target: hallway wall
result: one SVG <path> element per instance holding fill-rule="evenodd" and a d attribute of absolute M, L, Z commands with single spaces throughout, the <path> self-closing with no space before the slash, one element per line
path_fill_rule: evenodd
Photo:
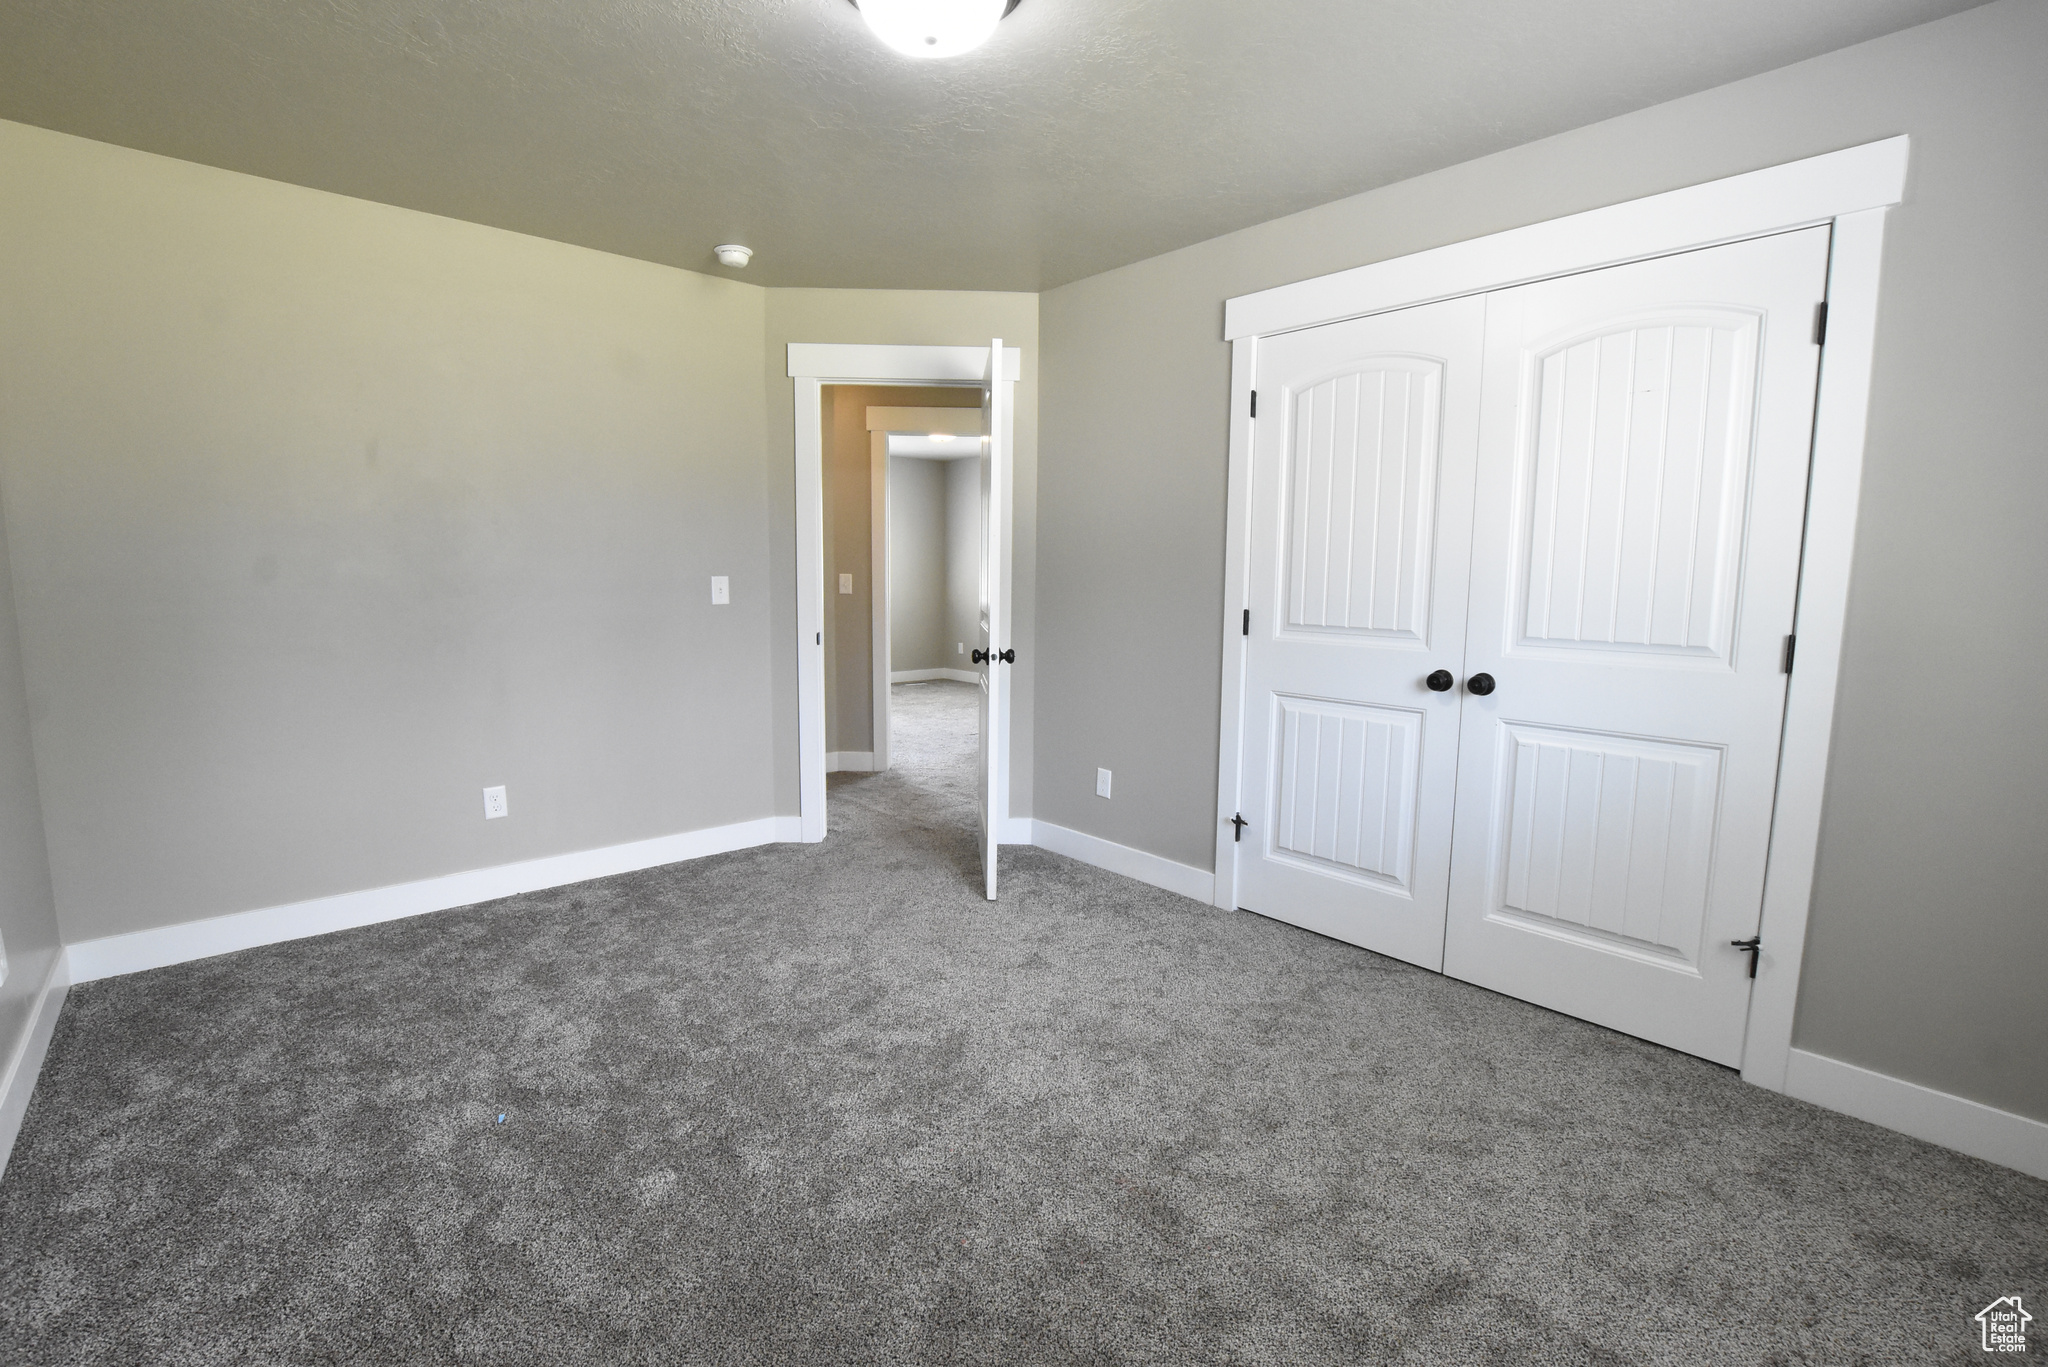
<path fill-rule="evenodd" d="M 889 586 L 892 672 L 945 668 L 954 648 L 947 632 L 947 542 L 946 463 L 914 457 L 892 457 L 889 462 Z"/>
<path fill-rule="evenodd" d="M 2048 4 L 2008 1 L 1292 216 L 1053 290 L 1043 296 L 1045 433 L 1041 470 L 1036 816 L 1207 870 L 1215 838 L 1229 347 L 1220 340 L 1223 300 L 1260 289 L 1906 132 L 1914 138 L 1907 201 L 1891 214 L 1854 582 L 1796 1040 L 1799 1047 L 2032 1117 L 2048 1119 L 2048 914 L 2048 728 L 2025 681 L 2048 676 L 2048 544 L 2040 525 L 2048 500 L 2048 390 L 2038 377 L 2048 335 Z M 1096 766 L 1116 771 L 1115 801 L 1092 797 Z"/>

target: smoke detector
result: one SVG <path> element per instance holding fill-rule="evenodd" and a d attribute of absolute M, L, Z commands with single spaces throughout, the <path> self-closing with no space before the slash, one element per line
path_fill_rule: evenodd
<path fill-rule="evenodd" d="M 723 244 L 714 248 L 714 254 L 721 265 L 733 268 L 743 268 L 747 266 L 753 254 L 752 249 L 740 244 Z"/>

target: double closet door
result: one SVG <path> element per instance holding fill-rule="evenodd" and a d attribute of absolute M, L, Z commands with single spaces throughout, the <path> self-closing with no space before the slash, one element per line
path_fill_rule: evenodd
<path fill-rule="evenodd" d="M 1751 956 L 1732 943 L 1758 933 L 1801 544 L 1829 230 L 1815 228 L 1282 335 L 1259 343 L 1253 450 L 1238 905 L 1731 1066 L 1740 1062 Z"/>

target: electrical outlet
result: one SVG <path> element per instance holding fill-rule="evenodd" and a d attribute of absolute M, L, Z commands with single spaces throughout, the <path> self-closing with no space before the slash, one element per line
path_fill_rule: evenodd
<path fill-rule="evenodd" d="M 1098 768 L 1096 779 L 1096 795 L 1107 800 L 1111 797 L 1112 775 L 1110 770 L 1105 768 Z"/>
<path fill-rule="evenodd" d="M 849 573 L 841 573 L 839 577 L 839 593 L 843 595 L 849 595 L 854 592 L 853 581 L 853 575 Z"/>
<path fill-rule="evenodd" d="M 711 576 L 710 600 L 712 605 L 729 605 L 730 599 L 729 576 Z"/>
<path fill-rule="evenodd" d="M 508 811 L 506 789 L 501 785 L 483 789 L 484 811 L 485 820 L 505 817 Z"/>

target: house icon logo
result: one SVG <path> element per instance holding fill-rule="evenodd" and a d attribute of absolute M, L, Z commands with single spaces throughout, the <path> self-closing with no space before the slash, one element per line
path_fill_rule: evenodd
<path fill-rule="evenodd" d="M 1998 1299 L 1973 1317 L 1980 1327 L 1982 1349 L 1987 1352 L 2023 1353 L 2027 1351 L 2026 1328 L 2033 1318 L 2024 1308 L 2018 1295 L 2008 1295 Z"/>

